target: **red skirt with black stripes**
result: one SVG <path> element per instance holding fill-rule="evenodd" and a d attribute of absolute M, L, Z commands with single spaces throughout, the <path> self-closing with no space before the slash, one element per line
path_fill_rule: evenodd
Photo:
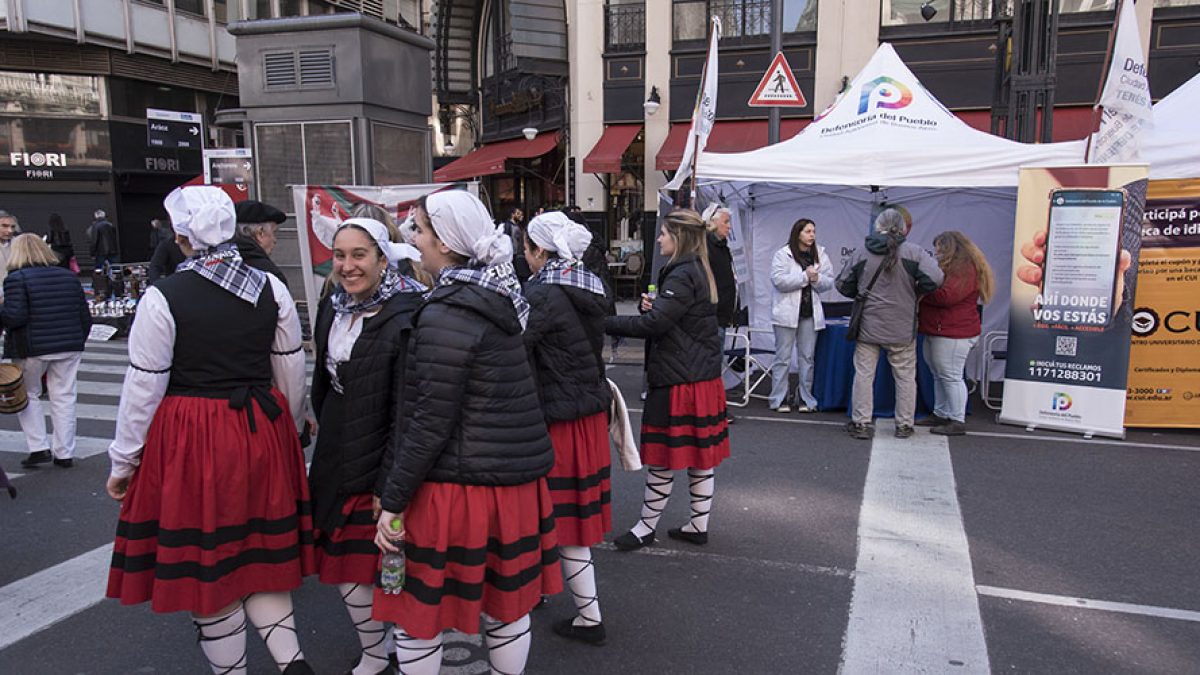
<path fill-rule="evenodd" d="M 409 635 L 419 639 L 432 639 L 448 628 L 471 634 L 478 634 L 482 612 L 504 623 L 514 622 L 530 612 L 540 602 L 541 596 L 561 592 L 562 586 L 550 496 L 544 478 L 517 486 L 480 486 L 426 481 L 420 486 L 404 514 L 406 577 L 403 592 L 389 596 L 376 587 L 373 605 L 373 618 L 395 623 Z"/>
<path fill-rule="evenodd" d="M 251 593 L 288 591 L 301 585 L 302 577 L 315 571 L 309 496 L 303 456 L 284 395 L 273 389 L 272 394 L 283 413 L 271 421 L 253 401 L 256 431 L 250 429 L 246 411 L 230 409 L 229 400 L 186 396 L 166 396 L 161 403 L 150 426 L 140 464 L 122 501 L 106 595 L 128 605 L 150 601 L 155 612 L 187 611 L 209 616 Z"/>
<path fill-rule="evenodd" d="M 709 469 L 717 466 L 730 455 L 725 393 L 723 381 L 719 377 L 708 381 L 648 389 L 641 430 L 641 458 L 644 465 L 672 469 Z"/>
<path fill-rule="evenodd" d="M 320 581 L 327 584 L 351 583 L 368 585 L 374 583 L 379 561 L 380 553 L 374 542 L 376 531 L 376 520 L 373 516 L 373 494 L 366 493 L 351 495 L 344 500 L 336 526 L 331 531 L 316 530 L 315 535 L 317 568 Z"/>
<path fill-rule="evenodd" d="M 548 431 L 555 453 L 555 465 L 546 479 L 554 507 L 555 528 L 559 546 L 590 546 L 600 543 L 611 529 L 610 480 L 611 467 L 607 413 L 602 412 L 576 420 L 555 422 L 548 424 Z"/>

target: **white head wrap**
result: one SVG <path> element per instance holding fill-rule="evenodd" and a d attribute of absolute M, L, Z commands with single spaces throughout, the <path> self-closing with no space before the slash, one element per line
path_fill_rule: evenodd
<path fill-rule="evenodd" d="M 559 210 L 541 214 L 532 219 L 527 228 L 528 237 L 542 249 L 558 253 L 561 258 L 578 259 L 585 251 L 593 238 L 592 233 L 585 227 L 575 222 Z"/>
<path fill-rule="evenodd" d="M 426 209 L 431 221 L 434 232 L 452 251 L 468 257 L 471 262 L 490 267 L 504 263 L 511 263 L 513 253 L 511 238 L 504 233 L 503 226 L 493 224 L 491 216 L 484 205 L 470 193 L 462 190 L 448 190 L 429 195 L 426 199 Z"/>
<path fill-rule="evenodd" d="M 388 260 L 389 266 L 394 267 L 402 260 L 419 261 L 421 257 L 419 251 L 414 247 L 406 243 L 391 242 L 386 225 L 376 220 L 363 217 L 357 217 L 345 220 L 338 226 L 338 231 L 348 226 L 355 226 L 367 232 L 375 242 Z"/>
<path fill-rule="evenodd" d="M 170 216 L 174 231 L 186 237 L 196 250 L 210 249 L 233 238 L 236 226 L 236 212 L 232 200 L 220 187 L 201 185 L 176 188 L 164 199 L 164 205 Z"/>

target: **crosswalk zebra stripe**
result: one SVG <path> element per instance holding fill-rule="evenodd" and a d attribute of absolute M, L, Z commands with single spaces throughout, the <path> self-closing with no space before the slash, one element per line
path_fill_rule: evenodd
<path fill-rule="evenodd" d="M 93 550 L 9 584 L 0 589 L 0 650 L 93 606 L 103 599 L 107 582 L 108 569 L 112 554 L 112 544 L 106 544 Z"/>
<path fill-rule="evenodd" d="M 82 459 L 107 453 L 108 447 L 113 439 L 77 435 L 75 458 Z M 20 431 L 0 430 L 0 451 L 15 454 L 26 455 L 28 451 L 24 434 Z M 15 474 L 9 474 L 11 479 Z"/>

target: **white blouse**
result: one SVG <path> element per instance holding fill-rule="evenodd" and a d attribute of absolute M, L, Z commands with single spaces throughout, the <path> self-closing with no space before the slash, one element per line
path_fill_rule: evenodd
<path fill-rule="evenodd" d="M 150 424 L 169 384 L 176 332 L 175 322 L 166 299 L 158 289 L 150 286 L 140 300 L 128 341 L 130 364 L 122 388 L 114 441 L 110 444 L 111 476 L 119 478 L 131 476 L 138 467 Z M 271 349 L 272 384 L 283 393 L 289 404 L 289 411 L 298 430 L 302 426 L 305 400 L 305 354 L 302 348 L 301 326 L 294 302 L 287 288 L 274 275 L 266 274 L 279 310 L 274 340 Z"/>
<path fill-rule="evenodd" d="M 378 313 L 378 308 L 374 312 L 359 314 L 336 312 L 333 319 L 329 333 L 325 366 L 331 377 L 331 385 L 338 394 L 344 393 L 343 388 L 338 376 L 338 365 L 349 360 L 354 346 L 361 334 L 365 320 Z"/>

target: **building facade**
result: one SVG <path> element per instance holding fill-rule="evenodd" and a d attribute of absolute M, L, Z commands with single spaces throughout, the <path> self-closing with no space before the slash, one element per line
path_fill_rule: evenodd
<path fill-rule="evenodd" d="M 0 173 L 0 207 L 17 215 L 24 230 L 45 233 L 50 213 L 63 215 L 82 263 L 88 264 L 86 230 L 96 209 L 103 209 L 117 226 L 123 262 L 144 261 L 149 257 L 149 220 L 166 216 L 161 200 L 172 189 L 202 174 L 201 150 L 154 147 L 147 142 L 147 108 L 199 114 L 203 119 L 203 147 L 241 147 L 250 144 L 240 124 L 220 125 L 222 115 L 240 107 L 235 39 L 226 26 L 237 21 L 346 12 L 370 14 L 395 24 L 420 23 L 419 0 L 0 0 Z M 280 248 L 285 258 L 293 255 L 286 245 Z"/>
<path fill-rule="evenodd" d="M 705 57 L 708 16 L 721 16 L 724 27 L 720 48 L 718 118 L 708 148 L 725 152 L 754 149 L 767 143 L 767 110 L 746 104 L 774 56 L 770 48 L 771 0 L 438 0 L 427 7 L 427 32 L 435 40 L 434 88 L 436 100 L 435 166 L 447 165 L 454 179 L 476 175 L 490 185 L 493 208 L 515 204 L 527 210 L 561 199 L 581 207 L 590 220 L 605 227 L 613 244 L 635 239 L 651 243 L 657 194 L 679 163 Z M 970 125 L 989 131 L 1004 66 L 1011 54 L 996 55 L 1009 44 L 998 34 L 998 18 L 1012 15 L 1012 0 L 783 0 L 783 51 L 809 105 L 783 109 L 781 140 L 794 135 L 829 104 L 883 42 L 889 42 L 933 94 Z M 1087 136 L 1116 5 L 1113 0 L 1060 0 L 1051 139 L 1068 140 Z M 1200 0 L 1156 0 L 1138 4 L 1139 22 L 1148 45 L 1151 87 L 1156 101 L 1200 71 Z M 526 72 L 553 79 L 553 85 L 528 86 L 520 79 Z M 557 183 L 532 189 L 509 188 L 532 179 Z M 563 91 L 569 104 L 561 111 L 556 97 L 541 93 Z M 537 129 L 530 141 L 518 132 L 522 129 Z"/>

